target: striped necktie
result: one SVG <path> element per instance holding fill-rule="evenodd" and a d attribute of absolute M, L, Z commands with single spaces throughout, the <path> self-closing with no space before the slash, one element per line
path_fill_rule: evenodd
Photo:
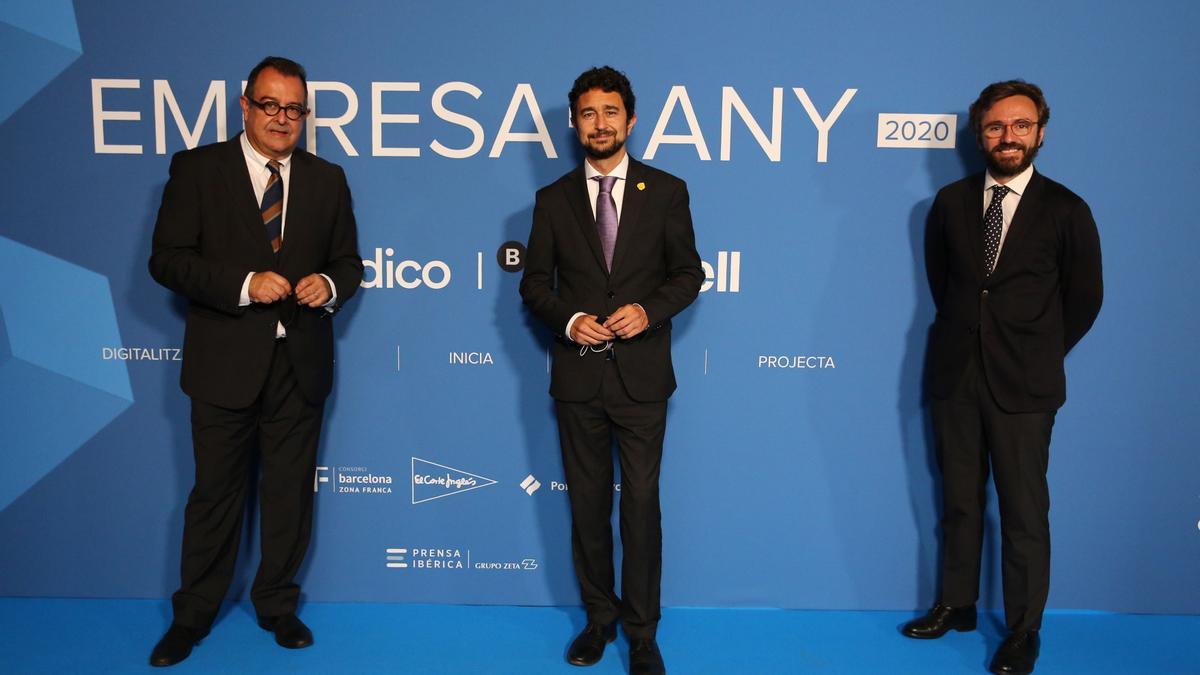
<path fill-rule="evenodd" d="M 280 172 L 281 164 L 273 159 L 267 163 L 267 167 L 271 173 L 262 200 L 260 211 L 273 252 L 278 252 L 282 244 L 282 213 L 284 192 Z"/>

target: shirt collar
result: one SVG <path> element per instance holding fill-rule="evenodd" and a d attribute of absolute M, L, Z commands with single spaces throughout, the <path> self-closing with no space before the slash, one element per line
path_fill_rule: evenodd
<path fill-rule="evenodd" d="M 1034 172 L 1034 167 L 1031 165 L 1022 172 L 1010 180 L 1005 184 L 1011 191 L 1019 196 L 1023 195 Z M 984 189 L 985 193 L 998 183 L 988 171 L 985 176 L 985 182 Z"/>
<path fill-rule="evenodd" d="M 251 165 L 257 167 L 261 170 L 267 170 L 267 165 L 270 159 L 257 151 L 250 143 L 245 133 L 240 133 L 240 140 L 242 149 L 247 162 Z M 292 155 L 291 153 L 278 161 L 281 166 L 281 170 L 287 167 Z"/>
<path fill-rule="evenodd" d="M 607 175 L 615 177 L 621 180 L 625 180 L 630 161 L 628 152 L 626 152 L 620 163 Z M 584 164 L 585 174 L 585 179 L 590 180 L 594 177 L 603 175 L 593 167 L 591 163 L 585 160 Z"/>

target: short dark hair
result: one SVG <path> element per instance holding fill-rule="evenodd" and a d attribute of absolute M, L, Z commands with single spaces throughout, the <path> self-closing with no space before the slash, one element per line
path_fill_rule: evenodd
<path fill-rule="evenodd" d="M 581 74 L 575 81 L 568 95 L 571 117 L 575 117 L 577 103 L 580 96 L 590 90 L 595 89 L 610 93 L 615 92 L 621 96 L 627 115 L 631 117 L 635 114 L 635 97 L 630 83 L 625 74 L 609 66 L 594 67 Z"/>
<path fill-rule="evenodd" d="M 307 99 L 307 82 L 305 69 L 299 63 L 283 57 L 273 56 L 268 56 L 261 61 L 250 71 L 244 93 L 247 98 L 254 99 L 254 88 L 257 77 L 265 68 L 270 68 L 285 76 L 298 77 L 301 81 L 305 94 L 305 103 Z"/>
<path fill-rule="evenodd" d="M 971 105 L 969 109 L 969 127 L 975 134 L 977 139 L 982 139 L 982 119 L 985 113 L 1000 100 L 1013 96 L 1020 95 L 1030 98 L 1034 103 L 1038 111 L 1038 126 L 1044 128 L 1050 119 L 1050 109 L 1041 90 L 1037 85 L 1018 79 L 991 83 L 982 90 L 978 97 Z"/>

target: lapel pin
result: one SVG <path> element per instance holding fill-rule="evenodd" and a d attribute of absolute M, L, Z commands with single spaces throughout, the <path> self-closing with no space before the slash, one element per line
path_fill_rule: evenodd
<path fill-rule="evenodd" d="M 640 182 L 636 184 L 636 188 L 640 191 L 644 191 L 646 186 L 644 182 Z"/>

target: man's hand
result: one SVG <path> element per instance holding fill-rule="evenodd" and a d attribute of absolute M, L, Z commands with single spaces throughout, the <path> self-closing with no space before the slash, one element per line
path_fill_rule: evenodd
<path fill-rule="evenodd" d="M 297 303 L 313 308 L 319 308 L 328 302 L 332 296 L 328 283 L 324 277 L 315 273 L 307 276 L 300 280 L 295 289 Z"/>
<path fill-rule="evenodd" d="M 287 279 L 273 271 L 255 272 L 251 278 L 248 290 L 248 294 L 252 302 L 267 304 L 274 303 L 287 297 L 291 292 L 291 286 Z"/>
<path fill-rule="evenodd" d="M 602 326 L 622 339 L 630 339 L 644 331 L 649 325 L 648 317 L 640 305 L 628 304 L 619 308 L 609 316 Z"/>
<path fill-rule="evenodd" d="M 614 334 L 596 321 L 598 317 L 594 315 L 582 315 L 575 320 L 571 327 L 571 340 L 579 344 L 588 345 L 595 345 L 614 339 Z"/>

